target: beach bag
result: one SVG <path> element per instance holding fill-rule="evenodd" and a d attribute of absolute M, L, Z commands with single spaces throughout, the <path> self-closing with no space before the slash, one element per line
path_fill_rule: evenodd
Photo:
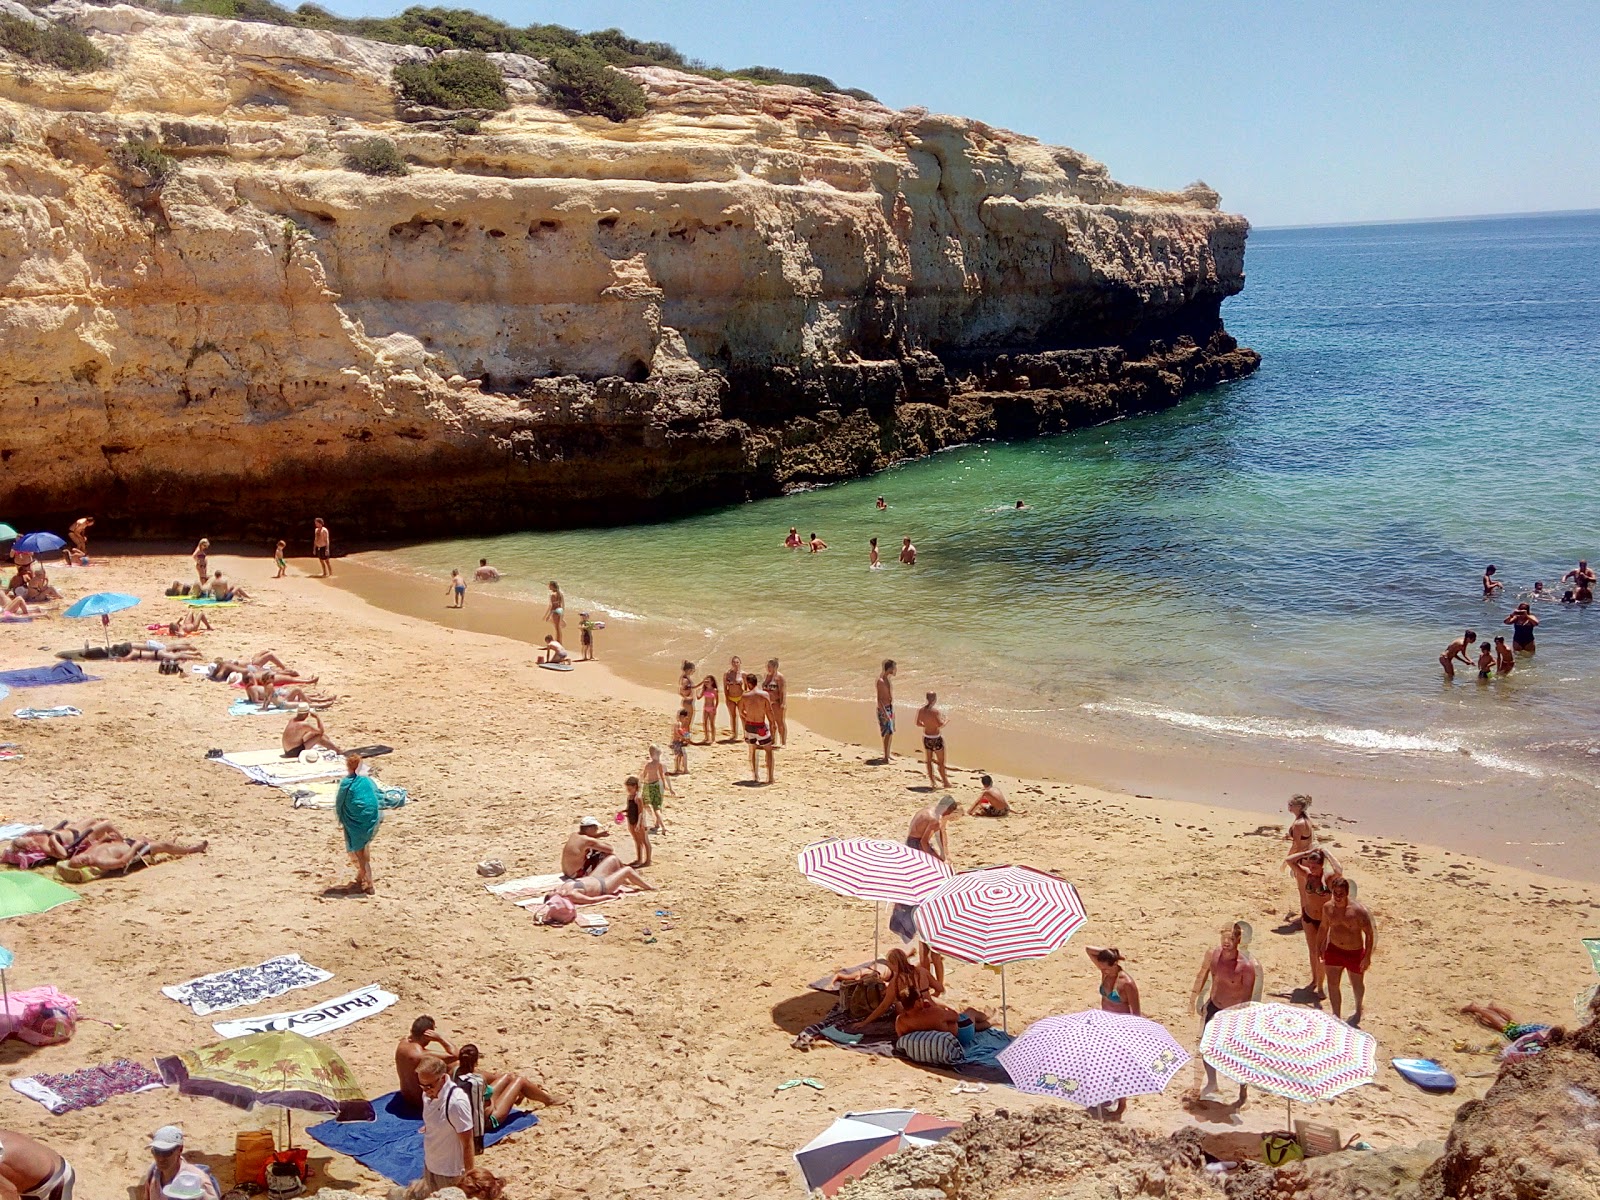
<path fill-rule="evenodd" d="M 252 1184 L 259 1187 L 265 1185 L 267 1167 L 273 1160 L 275 1152 L 275 1138 L 272 1130 L 249 1130 L 236 1133 L 236 1147 L 234 1165 L 235 1182 Z"/>
<path fill-rule="evenodd" d="M 848 1014 L 851 1021 L 861 1022 L 878 1007 L 885 995 L 885 982 L 881 979 L 868 979 L 842 984 L 839 993 L 839 1004 Z"/>
<path fill-rule="evenodd" d="M 270 1200 L 289 1200 L 300 1195 L 304 1190 L 302 1174 L 309 1153 L 305 1148 L 278 1153 L 266 1169 L 266 1193 Z"/>
<path fill-rule="evenodd" d="M 1270 1165 L 1279 1166 L 1290 1162 L 1303 1160 L 1304 1152 L 1293 1134 L 1283 1132 L 1265 1135 L 1261 1144 L 1263 1160 Z"/>
<path fill-rule="evenodd" d="M 948 1066 L 964 1061 L 964 1050 L 957 1036 L 943 1031 L 934 1030 L 912 1031 L 896 1041 L 896 1050 L 912 1061 L 931 1066 Z"/>
<path fill-rule="evenodd" d="M 548 925 L 563 925 L 571 923 L 576 918 L 576 907 L 569 897 L 558 895 L 550 897 L 546 905 L 546 914 L 543 922 Z"/>
<path fill-rule="evenodd" d="M 3 1018 L 0 1022 L 4 1037 L 14 1037 L 34 1046 L 61 1044 L 71 1039 L 76 1029 L 77 1013 L 77 1000 L 47 984 L 26 991 L 10 993 L 6 1001 Z"/>

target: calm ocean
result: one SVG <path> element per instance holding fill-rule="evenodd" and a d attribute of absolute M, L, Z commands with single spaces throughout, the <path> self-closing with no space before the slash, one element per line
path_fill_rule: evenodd
<path fill-rule="evenodd" d="M 1229 330 L 1265 356 L 1260 373 L 1161 414 L 1029 444 L 962 447 L 867 480 L 644 527 L 509 536 L 420 546 L 384 556 L 394 566 L 439 578 L 486 555 L 541 604 L 543 580 L 557 577 L 578 606 L 643 620 L 660 646 L 660 682 L 670 683 L 678 655 L 724 664 L 731 651 L 751 661 L 781 654 L 796 691 L 868 700 L 877 660 L 890 655 L 904 663 L 902 698 L 936 686 L 953 711 L 1017 729 L 1063 729 L 1080 741 L 1301 762 L 1388 778 L 1516 789 L 1510 794 L 1588 814 L 1600 801 L 1600 611 L 1541 605 L 1538 653 L 1484 686 L 1468 670 L 1445 685 L 1435 658 L 1464 625 L 1493 635 L 1512 604 L 1480 599 L 1480 571 L 1495 562 L 1512 602 L 1539 578 L 1552 588 L 1579 557 L 1600 557 L 1600 214 L 1255 232 L 1249 241 L 1247 290 L 1226 307 Z M 820 556 L 788 553 L 780 543 L 791 524 L 830 543 Z M 893 564 L 902 534 L 921 550 L 915 570 Z M 886 568 L 867 571 L 867 539 L 880 536 Z"/>

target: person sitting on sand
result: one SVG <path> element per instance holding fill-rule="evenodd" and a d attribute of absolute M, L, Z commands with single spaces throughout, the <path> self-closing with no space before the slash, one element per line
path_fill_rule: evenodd
<path fill-rule="evenodd" d="M 1359 1026 L 1364 1010 L 1365 976 L 1375 949 L 1375 925 L 1368 909 L 1356 901 L 1356 889 L 1354 883 L 1341 875 L 1333 875 L 1328 882 L 1332 893 L 1323 912 L 1321 955 L 1326 971 L 1329 1002 L 1334 1016 L 1342 1017 L 1341 985 L 1344 974 L 1349 973 L 1355 1007 L 1347 1023 L 1354 1027 Z"/>
<path fill-rule="evenodd" d="M 203 841 L 187 846 L 173 841 L 152 841 L 136 838 L 98 841 L 70 857 L 64 864 L 69 870 L 92 869 L 102 873 L 124 871 L 137 864 L 142 865 L 157 857 L 180 857 L 206 852 L 209 842 Z"/>
<path fill-rule="evenodd" d="M 570 663 L 571 658 L 570 654 L 566 649 L 553 635 L 544 635 L 544 647 L 539 652 L 537 661 L 542 664 Z"/>
<path fill-rule="evenodd" d="M 436 1022 L 431 1016 L 421 1015 L 414 1020 L 406 1037 L 398 1043 L 395 1054 L 395 1064 L 399 1087 L 399 1107 L 414 1118 L 421 1113 L 423 1094 L 418 1078 L 417 1069 L 423 1057 L 432 1056 L 448 1064 L 457 1061 L 458 1056 L 451 1044 L 436 1031 Z"/>
<path fill-rule="evenodd" d="M 212 576 L 205 589 L 217 602 L 229 602 L 244 601 L 250 599 L 249 595 L 243 589 L 232 584 L 224 577 L 220 569 L 214 571 Z"/>
<path fill-rule="evenodd" d="M 896 1039 L 912 1032 L 929 1030 L 945 1032 L 959 1037 L 960 1017 L 969 1017 L 975 1030 L 980 1031 L 992 1028 L 992 1023 L 987 1014 L 970 1007 L 959 1012 L 952 1007 L 938 1002 L 926 993 L 920 993 L 907 1005 L 903 1006 L 895 1019 Z"/>
<path fill-rule="evenodd" d="M 489 565 L 486 558 L 480 558 L 480 562 L 474 573 L 474 577 L 477 581 L 484 582 L 498 581 L 501 577 L 501 573 L 495 568 Z"/>
<path fill-rule="evenodd" d="M 518 1101 L 526 1098 L 547 1106 L 559 1106 L 563 1101 L 523 1075 L 507 1072 L 498 1074 L 487 1070 L 480 1071 L 480 1052 L 475 1044 L 469 1043 L 462 1046 L 459 1052 L 455 1074 L 457 1082 L 467 1085 L 467 1076 L 477 1075 L 483 1082 L 481 1101 L 485 1132 L 497 1129 L 509 1116 Z"/>
<path fill-rule="evenodd" d="M 1475 630 L 1467 629 L 1461 637 L 1452 641 L 1440 657 L 1439 661 L 1447 678 L 1453 679 L 1455 674 L 1454 665 L 1458 661 L 1470 667 L 1474 665 L 1466 653 L 1467 648 L 1478 640 Z"/>
<path fill-rule="evenodd" d="M 913 962 L 902 948 L 889 949 L 881 963 L 870 964 L 870 974 L 864 971 L 858 978 L 878 977 L 884 984 L 884 995 L 878 1006 L 856 1025 L 857 1029 L 880 1019 L 901 1006 L 910 1006 L 919 994 L 941 995 L 945 989 L 928 966 Z"/>
<path fill-rule="evenodd" d="M 1304 934 L 1310 959 L 1311 979 L 1305 990 L 1319 999 L 1324 998 L 1325 972 L 1321 958 L 1321 928 L 1324 911 L 1331 892 L 1328 878 L 1341 872 L 1341 867 L 1329 850 L 1318 848 L 1290 854 L 1284 861 L 1296 880 L 1300 900 L 1299 923 Z"/>
<path fill-rule="evenodd" d="M 607 835 L 597 818 L 586 816 L 579 821 L 577 832 L 569 836 L 563 846 L 561 854 L 561 870 L 563 880 L 574 880 L 593 873 L 608 874 L 624 865 L 609 844 L 603 840 Z"/>
<path fill-rule="evenodd" d="M 169 623 L 168 628 L 170 634 L 174 636 L 190 636 L 198 634 L 202 629 L 209 632 L 215 630 L 205 614 L 197 609 L 190 608 L 178 621 Z"/>
<path fill-rule="evenodd" d="M 982 793 L 967 811 L 968 816 L 995 817 L 1006 817 L 1011 811 L 1005 794 L 994 782 L 990 775 L 981 775 Z"/>
<path fill-rule="evenodd" d="M 1221 930 L 1220 944 L 1208 950 L 1192 989 L 1191 1003 L 1202 1018 L 1202 1028 L 1220 1011 L 1256 998 L 1261 994 L 1265 976 L 1247 950 L 1252 931 L 1247 922 L 1236 921 Z M 1209 1063 L 1205 1063 L 1205 1086 L 1199 1098 L 1206 1101 L 1220 1101 L 1215 1068 Z M 1243 1104 L 1247 1093 L 1244 1085 L 1240 1085 L 1238 1103 Z"/>
<path fill-rule="evenodd" d="M 295 758 L 308 749 L 325 749 L 337 754 L 342 753 L 328 737 L 320 717 L 314 713 L 308 703 L 300 702 L 284 729 L 282 736 L 283 758 Z"/>
<path fill-rule="evenodd" d="M 1141 1016 L 1139 987 L 1123 966 L 1126 960 L 1116 948 L 1088 946 L 1085 952 L 1101 973 L 1099 992 L 1102 1011 Z"/>

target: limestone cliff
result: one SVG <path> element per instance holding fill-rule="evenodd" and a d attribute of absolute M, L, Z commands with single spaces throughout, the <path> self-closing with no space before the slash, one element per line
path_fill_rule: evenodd
<path fill-rule="evenodd" d="M 29 522 L 96 510 L 105 533 L 276 532 L 278 518 L 321 512 L 372 535 L 632 518 L 854 475 L 962 440 L 1033 435 L 1170 404 L 1189 391 L 1248 373 L 1259 361 L 1222 331 L 1219 304 L 1242 287 L 1246 224 L 1200 184 L 1176 195 L 1123 186 L 1088 157 L 973 121 L 790 88 L 634 68 L 650 99 L 646 117 L 617 125 L 548 108 L 538 60 L 498 54 L 514 103 L 471 135 L 396 103 L 391 68 L 432 52 L 315 31 L 67 2 L 45 14 L 78 25 L 110 58 L 106 69 L 72 76 L 0 56 L 0 516 Z M 347 149 L 375 133 L 392 139 L 413 165 L 404 178 L 371 178 L 342 167 Z M 115 152 L 131 138 L 158 145 L 178 166 L 163 182 Z"/>

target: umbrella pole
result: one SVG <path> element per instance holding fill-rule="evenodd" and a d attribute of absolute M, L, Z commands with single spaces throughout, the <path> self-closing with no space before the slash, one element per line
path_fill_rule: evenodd
<path fill-rule="evenodd" d="M 1002 965 L 1000 970 L 1002 986 L 1002 1024 L 1003 1032 L 1008 1033 L 1008 1022 L 1006 992 L 1006 983 L 1005 966 Z"/>
<path fill-rule="evenodd" d="M 881 915 L 882 901 L 875 902 L 874 911 L 875 918 L 874 923 L 874 962 L 876 962 L 879 956 L 879 939 L 881 920 Z"/>

